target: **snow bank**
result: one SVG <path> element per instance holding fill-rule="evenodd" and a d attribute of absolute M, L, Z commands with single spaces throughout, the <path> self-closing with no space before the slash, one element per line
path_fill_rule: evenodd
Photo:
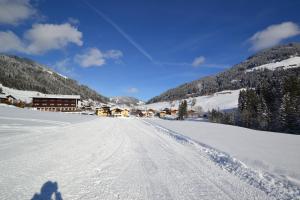
<path fill-rule="evenodd" d="M 27 109 L 26 108 L 22 108 L 7 106 L 0 106 L 0 124 L 6 123 L 7 124 L 13 124 L 17 122 L 18 122 L 19 125 L 34 126 L 55 125 L 64 125 L 77 123 L 91 120 L 97 118 L 94 116 L 84 115 L 76 114 L 78 113 L 70 114 L 72 113 L 54 112 L 45 112 Z"/>
<path fill-rule="evenodd" d="M 227 153 L 240 160 L 249 166 L 256 169 L 266 171 L 279 176 L 283 176 L 292 181 L 296 184 L 300 185 L 300 159 L 299 155 L 300 149 L 300 135 L 294 135 L 270 132 L 260 131 L 239 127 L 227 125 L 204 122 L 186 121 L 173 121 L 157 119 L 147 119 L 148 122 L 154 123 L 176 132 L 182 134 L 202 143 L 204 143 Z"/>
<path fill-rule="evenodd" d="M 209 125 L 212 131 L 223 135 L 219 139 L 215 140 L 214 136 L 210 138 L 210 132 L 205 138 L 209 138 L 215 141 L 211 143 L 197 135 L 201 133 L 201 128 L 197 131 L 191 131 L 192 127 L 195 128 L 195 123 L 177 122 L 172 121 L 156 120 L 145 120 L 146 123 L 154 127 L 160 132 L 169 135 L 181 143 L 193 145 L 196 148 L 202 153 L 204 152 L 210 159 L 223 169 L 237 176 L 242 180 L 255 187 L 260 189 L 270 196 L 276 199 L 299 199 L 300 195 L 300 189 L 296 182 L 281 174 L 279 170 L 270 172 L 265 170 L 250 168 L 238 159 L 235 158 L 255 155 L 255 159 L 265 159 L 274 161 L 287 166 L 291 163 L 294 168 L 290 170 L 291 174 L 298 173 L 299 176 L 299 158 L 297 148 L 299 151 L 300 138 L 296 139 L 296 142 L 293 143 L 294 139 L 293 135 L 288 135 L 278 134 L 283 137 L 275 137 L 276 139 L 272 139 L 276 133 L 261 133 L 252 131 L 250 137 L 248 137 L 249 132 L 236 130 L 244 128 L 201 122 L 196 122 L 196 124 L 202 125 L 203 132 L 209 130 L 205 125 Z M 238 147 L 230 153 L 214 148 L 218 142 L 222 142 L 218 144 L 225 144 L 224 147 Z M 265 157 L 260 154 L 265 151 L 269 152 L 269 156 Z M 253 142 L 256 137 L 262 139 L 262 142 Z M 271 145 L 265 144 L 265 140 L 269 141 Z M 284 145 L 292 145 L 292 147 L 285 148 Z M 234 137 L 230 137 L 230 133 L 235 133 Z M 248 138 L 243 138 L 243 134 L 246 134 Z M 242 142 L 234 140 L 238 139 L 242 138 Z M 287 142 L 281 142 L 284 137 Z M 280 154 L 285 154 L 285 157 L 280 157 Z"/>
<path fill-rule="evenodd" d="M 292 57 L 288 59 L 280 61 L 280 62 L 271 63 L 255 67 L 251 69 L 246 70 L 246 72 L 252 72 L 256 70 L 262 70 L 266 69 L 270 70 L 274 70 L 278 68 L 287 69 L 291 68 L 295 68 L 300 67 L 300 57 L 295 56 L 297 57 Z"/>

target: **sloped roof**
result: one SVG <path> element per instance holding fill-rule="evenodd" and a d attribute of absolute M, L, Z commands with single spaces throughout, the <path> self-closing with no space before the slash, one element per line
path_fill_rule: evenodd
<path fill-rule="evenodd" d="M 42 94 L 38 95 L 31 98 L 46 98 L 51 99 L 49 98 L 64 99 L 80 99 L 80 95 L 63 95 L 47 94 Z"/>

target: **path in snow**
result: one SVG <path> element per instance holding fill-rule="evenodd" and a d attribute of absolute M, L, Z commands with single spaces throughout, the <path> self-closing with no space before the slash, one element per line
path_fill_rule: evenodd
<path fill-rule="evenodd" d="M 125 119 L 119 118 L 90 118 L 74 123 L 62 124 L 62 118 L 51 118 L 56 122 L 49 127 L 43 126 L 31 126 L 31 129 L 24 129 L 24 133 L 19 129 L 9 129 L 0 126 L 0 199 L 31 199 L 35 193 L 40 193 L 41 186 L 48 181 L 57 182 L 59 191 L 63 199 L 205 199 L 273 199 L 264 192 L 250 185 L 239 177 L 221 168 L 208 155 L 205 151 L 200 151 L 194 144 L 183 138 L 171 136 L 151 124 L 147 124 L 141 120 L 132 118 Z M 3 123 L 5 114 L 0 109 L 0 124 Z M 67 120 L 69 115 L 65 115 Z M 26 124 L 26 120 L 21 122 Z M 29 125 L 33 122 L 29 120 Z M 13 123 L 12 127 L 17 127 Z"/>

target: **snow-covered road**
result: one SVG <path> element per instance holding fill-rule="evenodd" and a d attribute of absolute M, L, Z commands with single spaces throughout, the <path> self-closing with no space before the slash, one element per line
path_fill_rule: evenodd
<path fill-rule="evenodd" d="M 7 124 L 13 129 L 9 129 L 3 125 L 8 119 L 0 119 L 0 143 L 0 199 L 31 199 L 36 192 L 37 194 L 57 191 L 45 183 L 48 181 L 57 182 L 58 190 L 63 199 L 194 199 L 273 199 L 263 191 L 253 186 L 227 170 L 223 169 L 214 162 L 205 151 L 201 151 L 191 142 L 183 138 L 173 136 L 151 124 L 135 118 L 89 118 L 75 123 L 61 124 L 56 122 L 51 126 L 32 126 L 23 130 L 16 120 L 16 124 Z M 44 185 L 43 192 L 39 190 Z"/>

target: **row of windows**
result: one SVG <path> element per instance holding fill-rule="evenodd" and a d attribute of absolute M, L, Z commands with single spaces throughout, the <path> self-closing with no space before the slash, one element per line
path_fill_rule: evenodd
<path fill-rule="evenodd" d="M 74 102 L 77 100 L 71 99 L 34 99 L 35 102 L 59 102 L 57 101 L 64 102 Z"/>
<path fill-rule="evenodd" d="M 51 104 L 43 103 L 35 103 L 32 105 L 37 106 L 41 106 L 39 105 L 44 106 L 48 106 L 46 105 L 52 106 L 56 106 L 54 105 L 59 106 L 75 106 L 77 105 L 73 103 L 71 104 L 57 104 L 49 103 Z"/>

